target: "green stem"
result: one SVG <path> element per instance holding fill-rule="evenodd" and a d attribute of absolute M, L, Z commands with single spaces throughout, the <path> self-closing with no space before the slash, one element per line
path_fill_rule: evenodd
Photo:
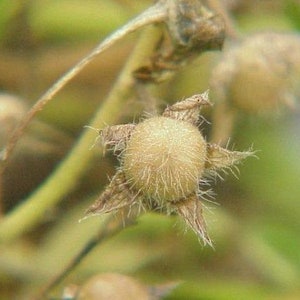
<path fill-rule="evenodd" d="M 51 175 L 33 194 L 14 210 L 0 221 L 0 242 L 7 242 L 17 238 L 23 233 L 31 229 L 42 220 L 47 210 L 48 210 L 56 204 L 75 187 L 87 168 L 93 156 L 93 151 L 89 150 L 95 139 L 94 133 L 89 130 L 85 130 L 79 140 L 65 159 Z M 94 118 L 90 124 L 91 127 L 100 128 L 105 124 L 114 124 L 122 113 L 132 90 L 134 84 L 134 80 L 131 75 L 132 71 L 139 67 L 142 62 L 151 54 L 154 46 L 160 36 L 160 30 L 150 25 L 143 33 L 139 41 L 116 83 L 105 101 L 100 107 Z"/>
<path fill-rule="evenodd" d="M 257 232 L 253 232 L 253 228 L 243 234 L 245 238 L 240 241 L 241 252 L 251 265 L 251 266 L 255 266 L 256 270 L 264 277 L 279 287 L 287 287 L 291 288 L 296 287 L 299 281 L 299 272 L 295 266 L 290 262 L 273 247 L 266 242 Z"/>
<path fill-rule="evenodd" d="M 117 234 L 124 229 L 131 225 L 135 224 L 137 214 L 132 212 L 130 214 L 129 209 L 124 209 L 119 212 L 119 218 L 114 215 L 110 215 L 102 225 L 97 234 L 90 238 L 90 239 L 77 254 L 65 267 L 62 271 L 45 285 L 34 299 L 44 299 L 49 292 L 65 278 L 66 278 L 71 271 L 80 264 L 83 259 L 97 246 L 101 243 L 107 239 L 112 237 Z"/>
<path fill-rule="evenodd" d="M 221 146 L 226 146 L 228 143 L 233 134 L 233 128 L 236 117 L 237 116 L 236 111 L 234 108 L 230 108 L 228 104 L 229 103 L 221 102 L 216 104 L 213 112 L 212 121 L 212 133 L 210 138 L 210 142 L 216 143 L 220 145 Z"/>

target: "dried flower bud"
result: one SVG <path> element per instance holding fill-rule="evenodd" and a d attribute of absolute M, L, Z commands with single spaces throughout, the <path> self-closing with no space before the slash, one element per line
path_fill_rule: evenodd
<path fill-rule="evenodd" d="M 230 151 L 219 146 L 207 143 L 197 127 L 201 106 L 210 104 L 207 91 L 203 94 L 195 95 L 166 108 L 161 116 L 157 116 L 147 119 L 133 127 L 126 125 L 107 127 L 106 132 L 107 139 L 104 139 L 104 143 L 110 142 L 113 146 L 120 143 L 125 146 L 120 155 L 121 165 L 108 186 L 93 204 L 87 210 L 85 216 L 88 217 L 94 215 L 131 208 L 134 204 L 151 209 L 159 209 L 168 213 L 174 212 L 181 216 L 188 226 L 203 240 L 204 244 L 213 245 L 207 233 L 205 221 L 202 213 L 203 207 L 202 203 L 203 197 L 208 191 L 200 191 L 200 183 L 207 183 L 205 176 L 217 176 L 218 172 L 230 169 L 247 157 L 253 155 L 252 151 L 244 152 Z"/>
<path fill-rule="evenodd" d="M 180 1 L 167 0 L 165 2 L 167 10 L 167 17 L 166 24 L 168 29 L 161 41 L 158 43 L 157 48 L 150 60 L 134 72 L 135 79 L 145 82 L 160 82 L 165 80 L 174 74 L 176 70 L 185 65 L 205 51 L 214 50 L 221 50 L 225 37 L 225 25 L 222 17 L 218 14 L 210 10 L 204 6 L 203 1 L 193 0 L 178 0 Z"/>
<path fill-rule="evenodd" d="M 218 99 L 226 101 L 231 105 L 248 113 L 267 112 L 273 112 L 283 104 L 289 107 L 295 106 L 295 99 L 300 96 L 299 79 L 300 81 L 300 35 L 292 34 L 261 33 L 245 39 L 240 43 L 229 47 L 225 51 L 220 63 L 216 67 L 212 76 L 212 90 L 215 92 Z"/>
<path fill-rule="evenodd" d="M 175 43 L 187 49 L 193 49 L 199 51 L 221 49 L 222 47 L 225 36 L 225 28 L 223 19 L 218 15 L 217 15 L 204 6 L 202 1 L 194 0 L 183 0 L 175 1 L 171 0 L 168 7 L 169 11 L 169 19 L 167 23 L 171 34 L 170 34 Z"/>

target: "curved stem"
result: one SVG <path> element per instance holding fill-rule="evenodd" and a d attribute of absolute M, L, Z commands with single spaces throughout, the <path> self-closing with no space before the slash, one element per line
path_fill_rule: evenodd
<path fill-rule="evenodd" d="M 57 203 L 77 185 L 77 183 L 83 175 L 93 156 L 93 151 L 89 150 L 95 138 L 93 133 L 89 130 L 85 130 L 80 138 L 69 154 L 45 182 L 27 199 L 13 211 L 1 220 L 0 225 L 0 242 L 5 242 L 16 238 L 26 231 L 34 227 L 38 222 L 42 220 L 45 212 Z M 154 46 L 160 37 L 161 31 L 152 26 L 144 30 L 140 39 L 131 56 L 127 61 L 126 65 L 106 100 L 100 107 L 93 120 L 91 121 L 90 126 L 100 129 L 104 123 L 114 124 L 122 113 L 127 100 L 132 90 L 134 84 L 134 80 L 131 74 L 152 52 Z"/>
<path fill-rule="evenodd" d="M 111 215 L 107 218 L 105 222 L 101 227 L 96 235 L 90 238 L 90 239 L 82 248 L 77 254 L 65 267 L 60 273 L 51 280 L 40 290 L 38 294 L 34 299 L 44 299 L 49 292 L 65 278 L 69 275 L 72 270 L 78 266 L 81 262 L 93 249 L 104 241 L 114 236 L 124 229 L 135 224 L 136 220 L 137 214 L 132 212 L 130 215 L 128 209 L 124 209 L 124 211 L 119 212 L 117 216 Z"/>
<path fill-rule="evenodd" d="M 67 72 L 46 91 L 32 107 L 18 126 L 13 133 L 5 149 L 0 152 L 0 162 L 2 159 L 1 166 L 0 173 L 5 169 L 7 160 L 11 155 L 18 141 L 33 118 L 53 97 L 60 90 L 73 78 L 87 65 L 98 55 L 128 34 L 146 25 L 161 22 L 166 18 L 166 10 L 160 0 L 157 4 L 149 8 L 108 37 L 97 46 L 91 53 L 86 56 Z"/>

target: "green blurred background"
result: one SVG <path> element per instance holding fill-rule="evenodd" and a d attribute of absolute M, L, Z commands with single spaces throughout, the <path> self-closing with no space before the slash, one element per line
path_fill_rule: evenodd
<path fill-rule="evenodd" d="M 148 213 L 140 217 L 136 226 L 129 228 L 98 247 L 81 263 L 53 293 L 58 298 L 64 286 L 73 283 L 80 284 L 96 273 L 112 271 L 131 275 L 147 284 L 159 284 L 179 280 L 183 282 L 165 299 L 300 299 L 300 162 L 299 112 L 284 112 L 266 116 L 243 116 L 236 125 L 231 140 L 237 150 L 247 149 L 252 145 L 259 159 L 248 159 L 240 168 L 239 180 L 231 176 L 226 176 L 224 181 L 214 183 L 217 205 L 208 203 L 206 214 L 208 228 L 216 249 L 208 247 L 203 248 L 194 234 L 185 228 L 175 216 L 165 216 L 153 213 Z M 109 0 L 53 0 L 33 1 L 0 0 L 0 92 L 17 95 L 28 108 L 58 77 L 92 49 L 104 37 L 151 4 L 151 1 Z M 9 166 L 3 185 L 3 211 L 8 211 L 29 195 L 55 168 L 76 140 L 110 89 L 137 39 L 137 34 L 130 35 L 99 57 L 79 75 L 40 113 L 18 149 L 13 161 Z M 47 213 L 44 223 L 13 243 L 0 246 L 0 299 L 21 299 L 39 288 L 62 269 L 99 227 L 104 218 L 93 218 L 78 224 L 85 209 L 97 196 L 108 182 L 108 176 L 113 175 L 118 162 L 111 154 L 94 161 L 87 174 L 73 191 L 58 206 Z M 257 1 L 232 1 L 231 12 L 237 26 L 245 35 L 264 30 L 296 31 L 300 29 L 300 1 L 261 0 Z M 172 80 L 159 86 L 155 95 L 170 103 L 206 90 L 209 86 L 211 70 L 218 60 L 220 53 L 215 52 L 202 55 L 190 65 L 180 70 Z M 139 105 L 127 108 L 120 123 L 138 119 L 141 111 Z M 210 112 L 206 111 L 206 117 L 210 120 Z"/>

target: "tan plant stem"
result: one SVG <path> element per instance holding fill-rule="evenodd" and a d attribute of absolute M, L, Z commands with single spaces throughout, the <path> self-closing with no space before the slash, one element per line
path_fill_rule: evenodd
<path fill-rule="evenodd" d="M 31 108 L 14 132 L 11 137 L 5 149 L 0 152 L 0 161 L 2 160 L 0 167 L 0 173 L 4 170 L 8 159 L 11 155 L 18 141 L 33 118 L 53 97 L 58 92 L 87 65 L 98 55 L 104 51 L 126 35 L 146 25 L 161 22 L 166 18 L 166 10 L 160 0 L 157 4 L 149 8 L 108 37 L 97 46 L 91 53 L 86 56 L 66 73 L 46 91 Z"/>
<path fill-rule="evenodd" d="M 0 225 L 0 242 L 7 242 L 16 238 L 26 231 L 32 229 L 36 224 L 42 220 L 47 210 L 56 204 L 75 187 L 87 168 L 93 156 L 93 151 L 90 151 L 90 146 L 94 143 L 95 136 L 93 132 L 89 130 L 85 130 L 69 154 L 45 182 L 27 199 L 13 211 L 1 220 Z M 151 26 L 144 31 L 139 41 L 132 54 L 105 102 L 101 105 L 94 118 L 89 125 L 100 129 L 105 123 L 110 124 L 114 124 L 122 113 L 126 104 L 135 82 L 131 74 L 152 52 L 154 46 L 160 37 L 161 31 L 156 27 Z M 96 149 L 101 153 L 101 149 Z"/>
<path fill-rule="evenodd" d="M 63 279 L 67 277 L 70 272 L 77 266 L 78 266 L 83 259 L 97 246 L 104 241 L 112 237 L 117 234 L 125 228 L 134 224 L 136 219 L 136 214 L 131 211 L 129 215 L 128 209 L 124 211 L 120 212 L 116 215 L 110 215 L 102 225 L 98 233 L 89 240 L 78 253 L 66 266 L 62 271 L 45 285 L 38 294 L 32 299 L 44 299 L 51 290 L 60 283 Z"/>

